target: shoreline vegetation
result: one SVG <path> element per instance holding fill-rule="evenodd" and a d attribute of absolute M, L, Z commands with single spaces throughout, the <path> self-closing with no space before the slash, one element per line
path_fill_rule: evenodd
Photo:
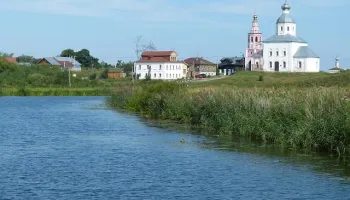
<path fill-rule="evenodd" d="M 162 121 L 171 121 L 200 128 L 212 133 L 224 135 L 231 135 L 237 137 L 245 137 L 268 144 L 272 144 L 284 148 L 328 153 L 345 156 L 350 156 L 350 96 L 350 73 L 330 74 L 323 73 L 313 74 L 274 74 L 251 72 L 240 72 L 233 76 L 218 80 L 200 83 L 182 83 L 155 81 L 140 81 L 133 87 L 117 87 L 107 101 L 111 107 L 141 114 L 145 118 Z M 252 82 L 245 82 L 250 78 Z M 300 77 L 304 77 L 302 81 Z"/>

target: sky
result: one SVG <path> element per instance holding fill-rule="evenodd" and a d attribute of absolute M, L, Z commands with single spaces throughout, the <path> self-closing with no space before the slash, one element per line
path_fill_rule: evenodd
<path fill-rule="evenodd" d="M 285 0 L 1 0 L 0 9 L 0 16 L 3 20 L 0 33 L 0 52 L 13 53 L 17 56 L 22 54 L 31 55 L 38 58 L 59 55 L 63 49 L 71 48 L 77 51 L 83 48 L 89 49 L 92 55 L 103 61 L 114 64 L 119 60 L 132 61 L 136 59 L 135 42 L 138 37 L 142 35 L 142 43 L 153 42 L 158 50 L 176 50 L 180 60 L 195 56 L 199 56 L 215 62 L 223 57 L 241 56 L 247 47 L 247 35 L 250 30 L 254 12 L 258 15 L 260 29 L 265 39 L 275 34 L 275 24 L 282 11 L 281 6 Z M 287 0 L 292 8 L 290 12 L 297 24 L 297 35 L 309 42 L 309 46 L 321 57 L 321 71 L 334 67 L 334 58 L 339 55 L 341 68 L 350 68 L 350 53 L 348 49 L 350 45 L 350 40 L 347 35 L 350 31 L 348 23 L 350 16 L 350 0 Z"/>

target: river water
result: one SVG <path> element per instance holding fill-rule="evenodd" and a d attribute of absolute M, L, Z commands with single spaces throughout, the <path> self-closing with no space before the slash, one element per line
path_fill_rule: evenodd
<path fill-rule="evenodd" d="M 155 127 L 135 116 L 110 110 L 104 106 L 104 98 L 100 97 L 0 97 L 0 199 L 85 199 L 198 199 L 202 200 L 233 199 L 350 199 L 350 181 L 347 173 L 331 173 L 337 171 L 348 172 L 348 164 L 340 168 L 329 166 L 328 174 L 323 170 L 315 170 L 316 163 L 328 163 L 322 159 L 310 162 L 270 154 L 241 150 L 225 150 L 212 140 L 180 130 Z M 185 143 L 178 142 L 184 137 Z"/>

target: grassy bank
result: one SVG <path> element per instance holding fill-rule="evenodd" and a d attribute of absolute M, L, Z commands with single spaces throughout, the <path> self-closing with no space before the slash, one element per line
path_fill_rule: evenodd
<path fill-rule="evenodd" d="M 200 127 L 214 133 L 246 137 L 287 148 L 301 149 L 346 155 L 350 155 L 350 105 L 347 98 L 350 93 L 348 88 L 331 87 L 279 88 L 254 88 L 222 87 L 208 82 L 207 86 L 181 85 L 174 83 L 139 83 L 135 88 L 127 87 L 121 87 L 117 89 L 108 101 L 111 106 L 133 112 L 137 112 L 148 118 L 174 121 Z"/>
<path fill-rule="evenodd" d="M 111 89 L 107 88 L 25 88 L 21 87 L 23 88 L 6 88 L 0 89 L 0 96 L 107 96 L 111 94 Z"/>

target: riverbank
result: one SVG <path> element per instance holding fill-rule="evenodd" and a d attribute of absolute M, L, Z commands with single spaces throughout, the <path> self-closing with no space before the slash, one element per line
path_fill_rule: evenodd
<path fill-rule="evenodd" d="M 350 89 L 346 87 L 309 87 L 301 88 L 293 87 L 287 88 L 283 87 L 277 88 L 247 88 L 195 85 L 190 85 L 171 83 L 149 83 L 139 84 L 133 88 L 129 87 L 121 87 L 115 90 L 113 94 L 108 100 L 109 105 L 116 108 L 138 113 L 147 118 L 161 120 L 169 120 L 202 128 L 210 132 L 251 138 L 269 144 L 289 148 L 332 153 L 339 155 L 350 155 L 350 104 L 348 100 Z"/>
<path fill-rule="evenodd" d="M 111 88 L 28 88 L 30 87 L 26 88 L 21 87 L 23 88 L 0 88 L 0 96 L 107 96 L 111 94 Z"/>

